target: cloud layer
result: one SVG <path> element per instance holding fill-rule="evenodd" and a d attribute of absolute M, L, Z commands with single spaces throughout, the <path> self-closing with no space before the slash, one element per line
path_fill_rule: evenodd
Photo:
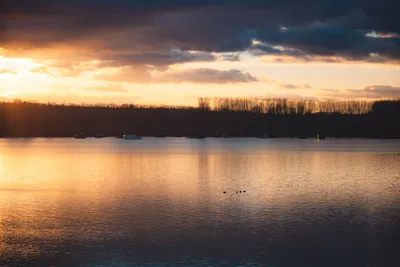
<path fill-rule="evenodd" d="M 124 92 L 128 92 L 125 88 L 118 84 L 105 84 L 107 85 L 102 85 L 90 87 L 83 88 L 83 90 L 89 91 L 104 92 L 119 92 L 117 93 Z"/>
<path fill-rule="evenodd" d="M 258 82 L 257 78 L 248 73 L 245 73 L 237 69 L 225 70 L 203 69 L 191 69 L 179 72 L 168 73 L 164 74 L 158 79 L 160 82 L 179 83 L 185 82 L 201 84 L 210 84 L 217 83 L 221 84 L 228 83 L 237 83 Z"/>
<path fill-rule="evenodd" d="M 299 85 L 289 84 L 285 84 L 278 82 L 277 82 L 281 88 L 286 89 L 312 89 L 312 86 L 308 85 L 310 84 Z"/>
<path fill-rule="evenodd" d="M 17 72 L 7 69 L 0 69 L 0 74 L 9 74 L 16 75 L 17 73 Z"/>
<path fill-rule="evenodd" d="M 321 89 L 325 97 L 330 98 L 338 98 L 353 99 L 357 98 L 368 99 L 383 99 L 387 98 L 392 99 L 396 99 L 400 98 L 400 86 L 396 87 L 397 86 L 381 85 L 371 85 L 365 87 L 362 89 L 349 89 L 345 90 L 331 89 Z"/>
<path fill-rule="evenodd" d="M 125 67 L 115 73 L 111 73 L 96 75 L 95 78 L 99 80 L 118 82 L 139 83 L 147 84 L 148 83 L 183 83 L 206 84 L 215 84 L 238 83 L 258 82 L 258 79 L 250 74 L 237 69 L 221 70 L 205 68 L 195 69 L 188 69 L 179 71 L 169 70 L 161 72 L 157 72 L 155 75 L 151 74 L 149 69 L 145 67 Z"/>
<path fill-rule="evenodd" d="M 361 90 L 363 94 L 370 97 L 371 98 L 399 98 L 400 96 L 400 87 L 397 87 L 385 85 L 372 85 L 366 87 L 362 90 Z M 358 93 L 361 91 L 359 90 L 349 90 L 354 93 Z"/>
<path fill-rule="evenodd" d="M 96 71 L 95 79 L 113 82 L 154 83 L 194 83 L 215 84 L 255 82 L 258 78 L 236 69 L 220 70 L 201 68 L 179 71 L 174 71 L 173 65 L 193 62 L 236 61 L 241 59 L 240 54 L 245 51 L 256 57 L 269 55 L 276 56 L 275 62 L 296 60 L 311 61 L 322 59 L 327 62 L 359 61 L 400 64 L 400 1 L 396 0 L 267 0 L 168 0 L 35 0 L 1 0 L 0 5 L 0 53 L 6 56 L 24 57 L 41 60 L 45 66 L 31 71 L 65 77 L 78 77 L 87 71 Z M 364 95 L 378 95 L 386 89 L 386 96 L 392 88 L 365 88 Z M 311 85 L 281 84 L 283 89 L 311 89 Z M 109 86 L 96 89 L 103 92 L 110 90 Z M 116 69 L 116 72 L 101 72 L 107 69 Z"/>
<path fill-rule="evenodd" d="M 0 45 L 11 50 L 35 47 L 44 48 L 51 46 L 73 46 L 88 49 L 91 55 L 115 65 L 139 65 L 143 64 L 162 66 L 180 62 L 214 59 L 210 52 L 232 52 L 250 49 L 259 54 L 271 54 L 290 55 L 295 57 L 316 56 L 333 56 L 342 57 L 348 60 L 369 60 L 372 54 L 375 61 L 400 60 L 400 20 L 398 13 L 400 2 L 396 0 L 304 0 L 256 1 L 238 0 L 194 0 L 190 1 L 176 0 L 167 1 L 155 0 L 118 1 L 112 0 L 95 1 L 91 0 L 60 0 L 56 1 L 40 0 L 33 1 L 19 0 L 3 0 L 0 10 Z M 187 51 L 201 51 L 200 55 L 192 55 Z M 254 46 L 254 40 L 258 40 L 260 44 Z"/>

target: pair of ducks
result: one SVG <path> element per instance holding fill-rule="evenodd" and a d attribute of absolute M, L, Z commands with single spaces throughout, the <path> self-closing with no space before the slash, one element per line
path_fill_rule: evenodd
<path fill-rule="evenodd" d="M 246 191 L 244 190 L 242 191 L 236 191 L 236 195 L 238 193 L 246 193 Z M 228 192 L 224 191 L 222 192 L 225 194 Z"/>

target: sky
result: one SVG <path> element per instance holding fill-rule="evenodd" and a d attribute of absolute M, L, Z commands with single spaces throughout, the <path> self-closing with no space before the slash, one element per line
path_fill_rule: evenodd
<path fill-rule="evenodd" d="M 400 2 L 395 0 L 229 0 L 22 0 L 0 0 L 0 101 L 19 99 L 43 102 L 74 103 L 128 103 L 182 105 L 196 105 L 198 97 L 237 97 L 309 99 L 370 100 L 400 97 Z"/>

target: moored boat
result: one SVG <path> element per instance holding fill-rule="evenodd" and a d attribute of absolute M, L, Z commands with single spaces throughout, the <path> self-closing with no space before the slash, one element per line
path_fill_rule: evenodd
<path fill-rule="evenodd" d="M 77 139 L 85 139 L 88 137 L 83 133 L 78 133 L 74 135 L 74 138 Z"/>
<path fill-rule="evenodd" d="M 195 135 L 191 136 L 186 136 L 186 138 L 193 139 L 204 139 L 207 137 L 205 136 L 198 135 Z"/>
<path fill-rule="evenodd" d="M 277 138 L 276 134 L 266 133 L 262 133 L 257 137 L 262 138 Z"/>
<path fill-rule="evenodd" d="M 142 139 L 142 137 L 131 134 L 124 134 L 123 137 L 124 140 L 138 140 Z"/>
<path fill-rule="evenodd" d="M 164 133 L 156 133 L 154 137 L 161 138 L 167 137 L 166 136 L 166 134 Z"/>
<path fill-rule="evenodd" d="M 305 133 L 300 133 L 298 137 L 300 139 L 307 139 L 307 134 Z"/>

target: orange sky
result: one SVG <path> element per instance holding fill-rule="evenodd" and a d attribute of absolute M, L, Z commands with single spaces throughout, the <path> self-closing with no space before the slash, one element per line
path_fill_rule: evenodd
<path fill-rule="evenodd" d="M 64 0 L 28 2 L 20 0 L 4 0 L 6 9 L 0 10 L 0 22 L 5 23 L 0 29 L 0 100 L 6 101 L 15 98 L 45 102 L 99 102 L 194 105 L 199 97 L 270 97 L 332 99 L 375 99 L 400 97 L 400 36 L 400 30 L 395 22 L 399 15 L 388 12 L 394 8 L 373 9 L 374 5 L 381 6 L 377 0 L 365 6 L 361 2 L 349 0 L 349 5 L 328 5 L 312 0 L 308 0 L 313 8 L 288 0 L 276 5 L 260 4 L 239 0 L 230 2 L 222 1 L 223 5 L 200 0 L 184 2 L 171 0 L 161 5 L 159 1 L 141 1 L 137 2 L 104 0 L 97 6 L 91 0 L 71 1 Z M 326 7 L 338 9 L 334 12 L 327 12 Z M 359 10 L 363 10 L 363 16 L 359 16 Z"/>
<path fill-rule="evenodd" d="M 99 73 L 106 74 L 114 74 L 123 73 L 123 68 L 110 68 L 100 69 L 96 68 L 96 61 L 84 63 L 88 65 L 75 73 L 69 69 L 54 68 L 33 58 L 14 58 L 2 57 L 0 61 L 0 95 L 9 99 L 14 98 L 26 99 L 38 101 L 71 102 L 77 103 L 88 102 L 137 103 L 191 105 L 196 103 L 198 97 L 202 96 L 233 97 L 239 96 L 252 97 L 267 97 L 353 99 L 372 99 L 391 96 L 386 94 L 382 96 L 364 92 L 365 88 L 371 85 L 400 86 L 400 67 L 396 65 L 356 62 L 350 63 L 346 62 L 336 63 L 312 62 L 283 63 L 271 62 L 272 58 L 251 58 L 243 56 L 244 60 L 234 62 L 220 61 L 177 64 L 170 66 L 169 72 L 182 72 L 193 69 L 214 69 L 224 71 L 234 68 L 255 77 L 258 81 L 240 82 L 225 82 L 191 81 L 187 82 L 178 80 L 147 82 L 135 82 L 135 77 L 130 77 L 133 81 L 126 81 L 126 77 L 122 76 L 111 80 L 100 77 Z"/>

